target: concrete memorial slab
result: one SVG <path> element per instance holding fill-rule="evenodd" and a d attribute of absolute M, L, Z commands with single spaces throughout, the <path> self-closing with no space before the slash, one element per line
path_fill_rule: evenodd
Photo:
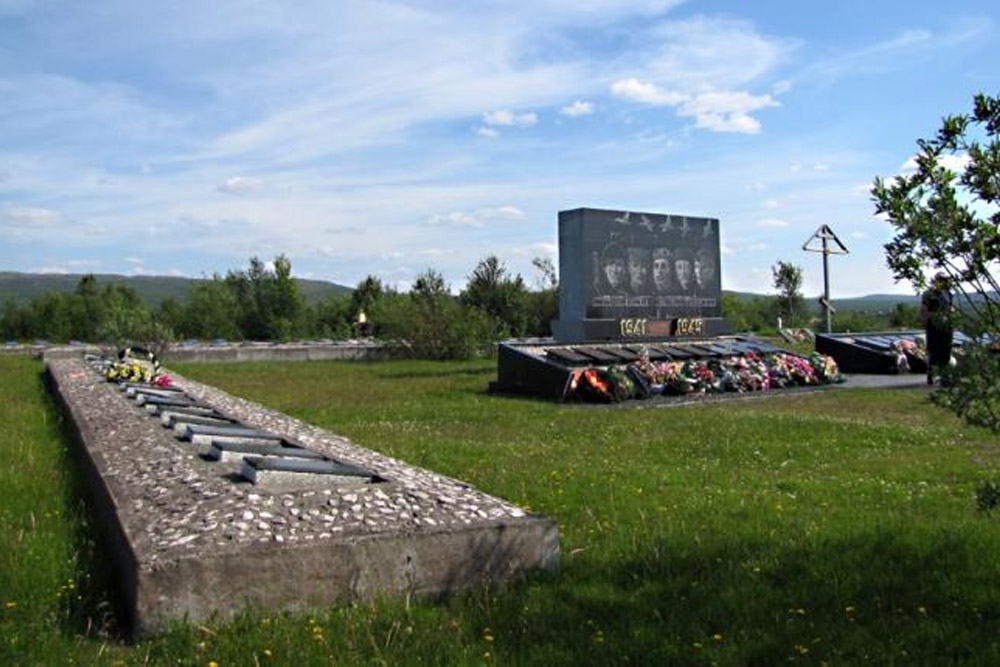
<path fill-rule="evenodd" d="M 266 611 L 310 609 L 341 601 L 397 594 L 440 594 L 490 581 L 505 581 L 535 569 L 554 569 L 558 562 L 558 526 L 550 519 L 536 516 L 459 481 L 403 463 L 288 416 L 184 378 L 174 379 L 184 396 L 203 408 L 238 421 L 231 427 L 189 424 L 184 433 L 206 438 L 210 450 L 231 451 L 260 446 L 261 452 L 249 460 L 256 484 L 234 471 L 233 465 L 204 456 L 162 423 L 162 414 L 193 407 L 152 403 L 149 415 L 81 358 L 63 356 L 45 360 L 51 389 L 67 415 L 98 533 L 102 560 L 109 563 L 119 591 L 123 624 L 135 635 L 155 632 L 178 618 L 197 622 L 217 614 L 233 616 L 248 608 Z M 255 434 L 279 436 L 278 447 L 302 449 L 298 457 L 269 457 L 270 439 Z M 229 437 L 247 442 L 223 442 Z"/>

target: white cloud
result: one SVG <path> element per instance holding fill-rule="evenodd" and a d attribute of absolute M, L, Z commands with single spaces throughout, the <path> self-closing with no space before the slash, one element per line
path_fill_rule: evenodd
<path fill-rule="evenodd" d="M 681 93 L 665 90 L 652 83 L 642 81 L 633 77 L 616 81 L 611 86 L 611 94 L 622 99 L 634 102 L 656 106 L 676 106 L 688 100 L 688 96 Z"/>
<path fill-rule="evenodd" d="M 756 96 L 744 91 L 709 91 L 690 95 L 664 89 L 653 83 L 641 81 L 635 77 L 616 81 L 611 86 L 612 95 L 627 100 L 648 105 L 677 107 L 677 115 L 683 117 L 694 117 L 697 127 L 718 132 L 758 133 L 761 128 L 760 122 L 749 114 L 764 108 L 781 106 L 771 95 Z"/>
<path fill-rule="evenodd" d="M 814 163 L 812 167 L 813 170 L 819 172 L 827 171 L 829 169 L 829 165 L 824 163 Z"/>
<path fill-rule="evenodd" d="M 525 127 L 537 124 L 538 118 L 534 112 L 529 112 L 518 114 L 508 109 L 503 109 L 495 111 L 485 112 L 482 117 L 483 123 L 489 126 L 502 126 Z"/>
<path fill-rule="evenodd" d="M 971 160 L 970 156 L 966 153 L 959 153 L 957 154 L 944 154 L 940 156 L 937 161 L 939 165 L 953 172 L 960 174 L 965 171 Z M 916 156 L 911 156 L 900 166 L 899 171 L 902 174 L 911 174 L 916 172 L 918 167 Z"/>
<path fill-rule="evenodd" d="M 720 91 L 714 92 L 702 93 L 681 105 L 677 115 L 695 117 L 697 127 L 720 132 L 734 132 L 752 134 L 758 133 L 761 128 L 760 122 L 750 115 L 751 112 L 770 107 L 776 107 L 781 105 L 769 95 L 755 96 L 743 91 Z"/>
<path fill-rule="evenodd" d="M 32 207 L 26 207 L 4 206 L 0 211 L 0 228 L 8 227 L 15 231 L 27 231 L 22 228 L 37 229 L 54 227 L 64 222 L 63 216 L 57 212 L 49 209 Z"/>
<path fill-rule="evenodd" d="M 777 218 L 765 218 L 758 221 L 758 226 L 768 228 L 775 228 L 775 229 L 787 227 L 789 223 L 785 220 Z"/>
<path fill-rule="evenodd" d="M 563 115 L 574 118 L 593 114 L 594 110 L 593 102 L 578 100 L 570 104 L 565 106 L 560 110 L 560 114 Z"/>
<path fill-rule="evenodd" d="M 866 238 L 867 234 L 861 231 L 853 231 L 855 232 L 851 232 L 850 236 L 855 239 L 861 239 Z"/>
<path fill-rule="evenodd" d="M 259 192 L 264 188 L 264 183 L 262 179 L 254 177 L 234 176 L 228 178 L 216 188 L 219 192 L 236 195 L 244 195 Z"/>
<path fill-rule="evenodd" d="M 767 209 L 776 209 L 781 205 L 777 199 L 766 199 L 762 204 L 763 207 Z"/>
<path fill-rule="evenodd" d="M 491 139 L 499 137 L 500 135 L 499 131 L 493 128 L 487 127 L 479 127 L 477 130 L 477 134 L 480 136 Z"/>
<path fill-rule="evenodd" d="M 476 228 L 480 228 L 490 223 L 506 223 L 523 221 L 526 217 L 524 212 L 513 206 L 503 206 L 499 207 L 479 209 L 470 213 L 456 211 L 446 214 L 437 214 L 430 216 L 424 223 L 429 226 L 446 226 Z"/>

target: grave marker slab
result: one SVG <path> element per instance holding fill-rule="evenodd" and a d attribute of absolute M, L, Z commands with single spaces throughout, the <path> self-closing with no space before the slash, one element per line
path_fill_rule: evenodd
<path fill-rule="evenodd" d="M 371 472 L 355 466 L 346 465 L 333 460 L 315 460 L 271 457 L 247 456 L 243 459 L 242 476 L 255 485 L 275 486 L 282 489 L 301 488 L 322 488 L 326 486 L 334 486 L 338 487 L 368 485 L 378 481 L 378 477 Z"/>
<path fill-rule="evenodd" d="M 254 428 L 241 425 L 223 426 L 188 424 L 180 438 L 191 442 L 197 445 L 211 445 L 212 441 L 227 442 L 250 442 L 259 441 L 277 444 L 281 442 L 281 436 Z"/>
<path fill-rule="evenodd" d="M 323 455 L 305 448 L 283 445 L 262 445 L 250 443 L 232 443 L 213 440 L 209 449 L 206 453 L 206 458 L 223 462 L 238 460 L 242 461 L 245 456 L 294 458 L 320 460 L 324 459 Z"/>

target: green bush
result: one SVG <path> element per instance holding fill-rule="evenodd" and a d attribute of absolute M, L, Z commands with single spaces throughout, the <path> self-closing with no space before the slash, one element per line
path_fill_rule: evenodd
<path fill-rule="evenodd" d="M 371 317 L 381 338 L 398 341 L 404 344 L 411 357 L 431 360 L 467 359 L 479 356 L 491 348 L 492 321 L 482 311 L 459 304 L 455 298 L 446 294 L 427 295 L 414 293 L 409 295 L 393 295 L 384 297 L 373 305 Z"/>

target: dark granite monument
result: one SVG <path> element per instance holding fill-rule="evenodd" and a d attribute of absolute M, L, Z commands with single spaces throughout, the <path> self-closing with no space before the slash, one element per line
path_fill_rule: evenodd
<path fill-rule="evenodd" d="M 552 323 L 554 339 L 563 342 L 722 335 L 730 331 L 721 317 L 721 295 L 719 221 L 713 218 L 582 208 L 559 212 L 560 286 L 560 319 Z"/>

